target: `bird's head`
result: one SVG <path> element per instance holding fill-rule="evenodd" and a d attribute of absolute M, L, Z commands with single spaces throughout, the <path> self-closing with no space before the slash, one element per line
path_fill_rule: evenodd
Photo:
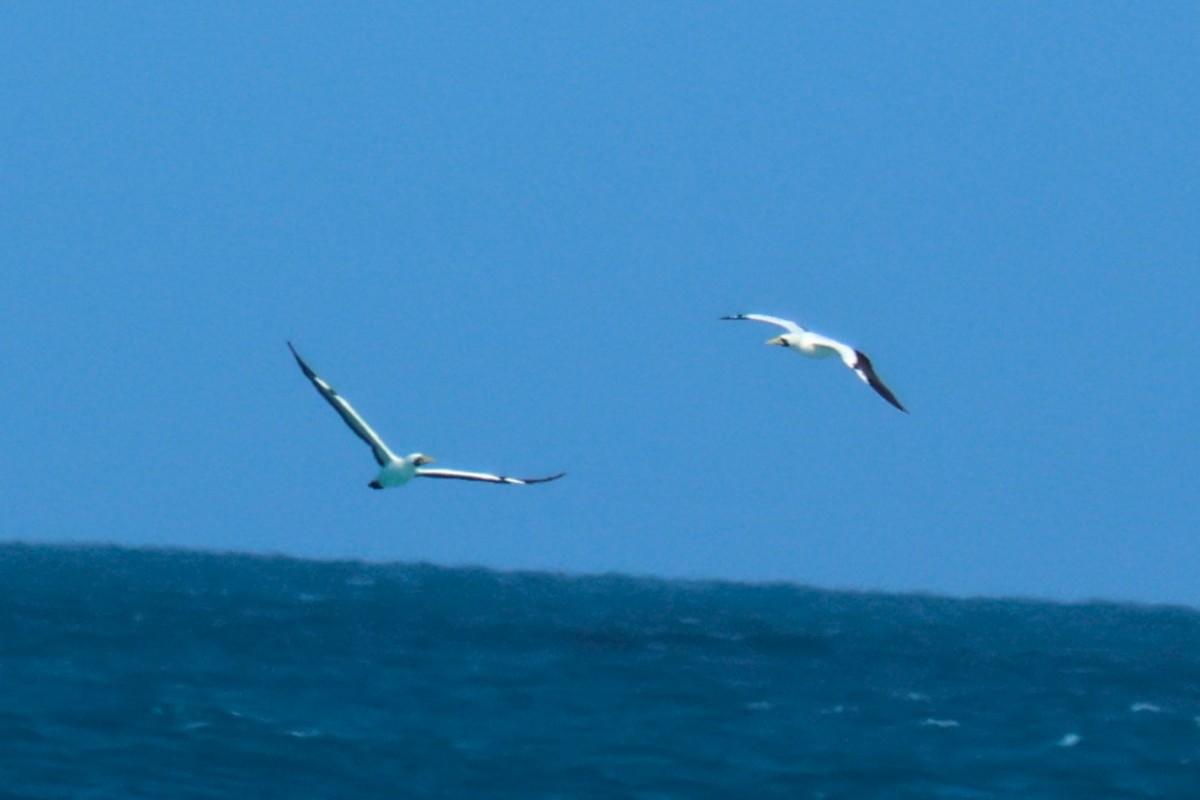
<path fill-rule="evenodd" d="M 409 455 L 408 460 L 416 466 L 420 466 L 434 462 L 434 458 L 421 453 L 414 453 Z"/>
<path fill-rule="evenodd" d="M 782 335 L 769 339 L 764 344 L 786 347 L 791 345 L 784 335 Z"/>

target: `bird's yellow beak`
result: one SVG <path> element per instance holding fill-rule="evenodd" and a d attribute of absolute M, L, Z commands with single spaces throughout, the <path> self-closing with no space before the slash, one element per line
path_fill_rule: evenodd
<path fill-rule="evenodd" d="M 782 336 L 777 336 L 766 341 L 765 344 L 770 345 L 774 345 L 781 346 L 785 343 Z"/>

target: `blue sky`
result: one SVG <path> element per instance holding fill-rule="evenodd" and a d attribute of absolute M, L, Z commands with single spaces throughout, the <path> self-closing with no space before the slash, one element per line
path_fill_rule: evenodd
<path fill-rule="evenodd" d="M 0 158 L 0 357 L 7 402 L 0 470 L 6 538 L 234 549 L 304 556 L 791 581 L 828 587 L 1078 599 L 1105 598 L 1200 605 L 1197 323 L 1200 186 L 1200 15 L 1191 3 L 834 3 L 674 4 L 10 4 L 0 11 L 0 94 L 5 122 Z M 527 489 L 434 481 L 373 493 L 371 456 L 305 382 L 285 347 L 288 338 L 398 451 L 424 450 L 445 466 L 535 475 L 567 469 L 566 480 Z M 716 319 L 743 310 L 781 315 L 859 346 L 912 413 L 897 413 L 835 361 L 811 362 L 763 344 L 771 328 Z"/>

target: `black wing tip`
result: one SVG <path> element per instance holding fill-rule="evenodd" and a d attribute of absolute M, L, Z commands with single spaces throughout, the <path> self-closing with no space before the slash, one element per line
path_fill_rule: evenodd
<path fill-rule="evenodd" d="M 508 483 L 513 482 L 519 485 L 528 485 L 545 483 L 557 480 L 565 476 L 567 472 L 561 472 L 547 477 L 537 478 L 502 478 L 502 483 Z"/>
<path fill-rule="evenodd" d="M 868 384 L 884 399 L 890 404 L 899 410 L 907 414 L 910 413 L 900 402 L 891 391 L 875 376 L 871 374 L 871 379 Z"/>
<path fill-rule="evenodd" d="M 746 315 L 743 313 L 732 315 L 728 315 L 720 317 L 719 316 L 719 320 L 741 320 L 746 319 Z"/>
<path fill-rule="evenodd" d="M 870 382 L 870 386 L 886 401 L 891 405 L 906 414 L 910 413 L 891 392 L 886 386 L 883 386 L 877 379 Z"/>
<path fill-rule="evenodd" d="M 869 358 L 862 351 L 855 349 L 854 352 L 856 357 L 855 370 L 861 370 L 866 377 L 868 385 L 890 404 L 906 414 L 910 413 L 895 396 L 888 387 L 883 384 L 876 374 Z"/>
<path fill-rule="evenodd" d="M 297 351 L 290 340 L 286 342 L 290 350 L 305 376 L 312 380 L 316 378 L 315 372 L 303 359 Z"/>

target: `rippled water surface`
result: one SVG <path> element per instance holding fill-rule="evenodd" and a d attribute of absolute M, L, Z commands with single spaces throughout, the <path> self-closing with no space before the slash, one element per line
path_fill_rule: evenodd
<path fill-rule="evenodd" d="M 616 576 L 580 577 L 192 553 L 2 545 L 0 566 L 0 796 L 39 798 L 393 797 L 618 798 L 1200 798 L 1200 614 L 1186 608 L 1074 605 L 824 592 L 798 587 L 664 581 Z"/>

